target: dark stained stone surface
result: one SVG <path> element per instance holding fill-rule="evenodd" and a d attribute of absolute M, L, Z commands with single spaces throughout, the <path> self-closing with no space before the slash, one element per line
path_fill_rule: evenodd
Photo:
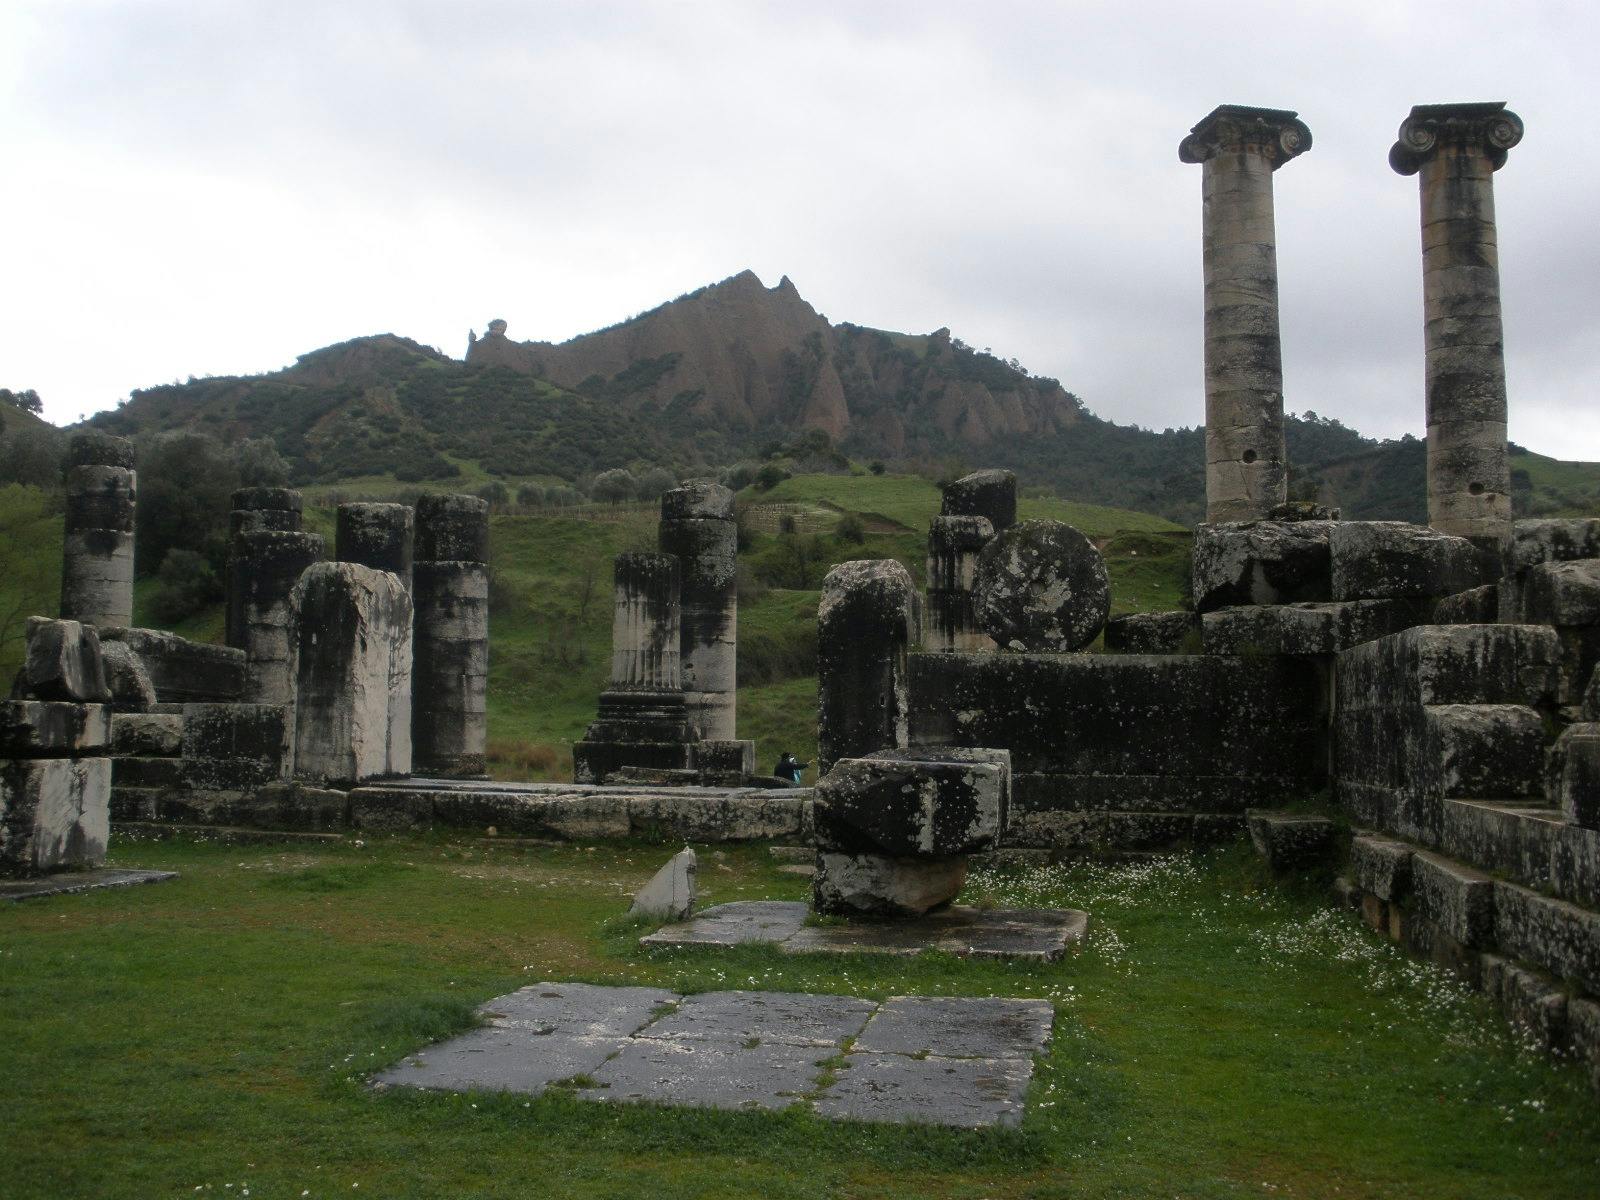
<path fill-rule="evenodd" d="M 911 1055 L 930 1054 L 959 1058 L 1028 1058 L 1042 1051 L 1049 1038 L 1053 1020 L 1053 1007 L 1045 1000 L 957 997 L 892 996 L 872 1017 L 854 1045 L 855 1050 Z"/>
<path fill-rule="evenodd" d="M 858 1035 L 877 1006 L 873 1001 L 845 996 L 793 993 L 737 991 L 695 994 L 685 998 L 675 1011 L 662 1017 L 639 1035 L 646 1038 L 705 1040 L 740 1043 L 751 1040 L 806 1046 L 833 1046 Z"/>
<path fill-rule="evenodd" d="M 1057 521 L 1031 520 L 1013 526 L 990 541 L 980 553 L 976 578 L 976 616 L 979 624 L 1002 648 L 1021 651 L 1058 652 L 1077 650 L 1093 641 L 1103 628 L 1110 610 L 1110 583 L 1102 555 L 1087 537 L 1071 526 Z"/>
<path fill-rule="evenodd" d="M 646 1102 L 726 1109 L 781 1109 L 803 1101 L 814 1088 L 824 1060 L 838 1053 L 837 1045 L 795 1045 L 763 1042 L 754 1045 L 706 1040 L 656 1040 L 641 1038 L 628 1041 L 616 1056 L 592 1073 L 596 1087 L 579 1090 L 580 1097 L 611 1102 Z"/>
<path fill-rule="evenodd" d="M 1021 1123 L 1027 1087 L 1032 1075 L 1031 1061 L 1018 1059 L 913 1058 L 895 1054 L 850 1053 L 838 1075 L 838 1081 L 817 1100 L 816 1111 L 824 1117 L 867 1122 L 914 1123 L 975 1128 L 992 1125 L 1015 1126 Z"/>

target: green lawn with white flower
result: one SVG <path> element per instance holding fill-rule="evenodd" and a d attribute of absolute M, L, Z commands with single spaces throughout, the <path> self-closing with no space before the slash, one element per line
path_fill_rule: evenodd
<path fill-rule="evenodd" d="M 1094 916 L 1088 945 L 1058 965 L 979 963 L 948 958 L 788 957 L 766 949 L 642 951 L 626 903 L 672 848 L 634 844 L 549 846 L 436 838 L 243 845 L 117 839 L 113 863 L 178 869 L 177 882 L 13 905 L 0 911 L 0 1117 L 6 1132 L 0 1191 L 9 1200 L 37 1197 L 779 1197 L 1573 1197 L 1594 1195 L 1600 1174 L 1600 1104 L 1573 1064 L 1551 1064 L 1522 1048 L 1485 1003 L 1449 976 L 1410 961 L 1310 888 L 1286 890 L 1266 879 L 1246 849 L 1124 866 L 1084 865 L 973 874 L 963 899 L 974 904 L 1081 906 Z M 377 1093 L 363 1083 L 369 1072 L 468 1025 L 479 1002 L 542 979 L 651 984 L 687 992 L 734 987 L 886 996 L 904 993 L 1037 996 L 1055 1003 L 1057 1031 L 1037 1071 L 1022 1128 L 974 1132 L 828 1123 L 803 1114 L 725 1113 L 599 1105 L 569 1097 Z M 701 848 L 702 901 L 804 897 L 807 882 L 779 872 L 764 847 Z"/>

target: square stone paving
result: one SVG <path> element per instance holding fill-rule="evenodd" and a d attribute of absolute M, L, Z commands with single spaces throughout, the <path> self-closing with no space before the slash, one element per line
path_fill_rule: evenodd
<path fill-rule="evenodd" d="M 739 991 L 679 995 L 652 988 L 542 982 L 490 1001 L 479 1010 L 487 1025 L 418 1052 L 373 1078 L 374 1085 L 449 1090 L 499 1090 L 537 1096 L 553 1083 L 569 1086 L 577 1098 L 614 1103 L 639 1102 L 735 1109 L 780 1109 L 800 1104 L 833 1119 L 973 1127 L 1020 1123 L 1035 1056 L 1048 1042 L 1054 1011 L 1046 1000 L 994 998 L 894 997 L 883 1003 L 840 995 Z"/>
<path fill-rule="evenodd" d="M 0 902 L 15 901 L 165 881 L 177 878 L 176 872 L 142 869 L 122 869 L 100 868 L 92 870 L 65 872 L 34 878 L 0 880 Z"/>
<path fill-rule="evenodd" d="M 733 946 L 753 942 L 770 942 L 789 953 L 879 953 L 910 956 L 933 949 L 963 957 L 1057 961 L 1087 933 L 1088 915 L 1078 910 L 1030 909 L 977 909 L 957 905 L 917 917 L 892 920 L 855 919 L 839 923 L 806 925 L 809 909 L 804 902 L 744 901 L 713 906 L 687 922 L 666 926 L 640 939 L 643 945 L 690 945 Z"/>

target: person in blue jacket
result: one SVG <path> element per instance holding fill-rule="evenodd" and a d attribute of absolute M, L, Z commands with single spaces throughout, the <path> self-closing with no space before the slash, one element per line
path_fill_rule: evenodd
<path fill-rule="evenodd" d="M 810 762 L 800 763 L 788 751 L 784 751 L 780 756 L 773 773 L 777 777 L 788 781 L 791 785 L 796 786 L 800 784 L 803 770 L 810 766 Z"/>

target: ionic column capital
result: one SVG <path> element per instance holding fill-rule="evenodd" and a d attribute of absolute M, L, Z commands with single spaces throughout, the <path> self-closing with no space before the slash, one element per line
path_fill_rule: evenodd
<path fill-rule="evenodd" d="M 1417 174 L 1424 162 L 1443 147 L 1474 147 L 1483 151 L 1496 171 L 1504 164 L 1509 150 L 1521 141 L 1524 129 L 1522 120 L 1501 101 L 1461 104 L 1416 105 L 1400 126 L 1397 140 L 1389 153 L 1390 166 L 1401 175 Z"/>
<path fill-rule="evenodd" d="M 1312 133 L 1293 111 L 1222 104 L 1200 121 L 1180 143 L 1179 159 L 1187 163 L 1202 163 L 1224 150 L 1249 150 L 1261 154 L 1275 170 L 1286 162 L 1310 149 L 1312 144 Z"/>

